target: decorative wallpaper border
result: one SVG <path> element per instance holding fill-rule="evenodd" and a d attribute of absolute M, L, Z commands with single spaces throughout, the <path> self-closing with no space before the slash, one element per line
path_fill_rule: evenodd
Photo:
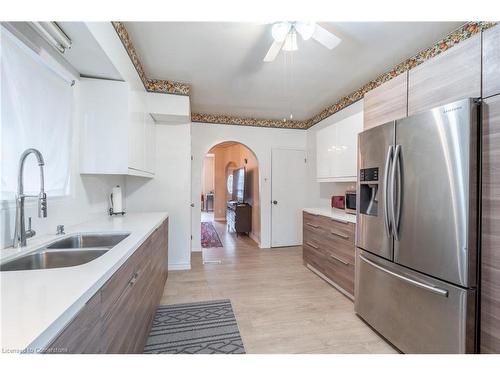
<path fill-rule="evenodd" d="M 281 120 L 265 119 L 249 118 L 234 116 L 219 114 L 207 114 L 191 113 L 191 121 L 194 122 L 218 124 L 246 126 L 251 126 L 269 128 L 299 129 L 306 130 L 311 124 L 307 121 L 295 121 L 287 120 L 285 121 Z"/>
<path fill-rule="evenodd" d="M 468 22 L 431 46 L 397 65 L 389 71 L 379 76 L 348 95 L 343 97 L 308 120 L 302 121 L 286 121 L 271 119 L 248 118 L 221 114 L 209 114 L 191 113 L 191 121 L 205 123 L 274 128 L 297 129 L 306 130 L 319 122 L 363 98 L 366 93 L 378 87 L 384 83 L 438 55 L 459 43 L 497 24 L 499 22 L 481 22 Z M 114 27 L 130 57 L 147 91 L 152 92 L 186 95 L 190 95 L 190 85 L 173 81 L 152 79 L 148 79 L 127 31 L 122 22 L 112 22 Z"/>
<path fill-rule="evenodd" d="M 365 94 L 397 76 L 425 62 L 463 41 L 497 24 L 497 22 L 468 22 L 432 46 L 418 53 L 414 56 L 397 65 L 392 69 L 364 85 L 362 87 L 337 101 L 337 102 L 326 108 L 309 120 L 311 126 L 312 126 L 346 107 L 363 98 Z"/>
<path fill-rule="evenodd" d="M 113 21 L 112 24 L 115 29 L 137 72 L 146 90 L 150 92 L 164 93 L 189 96 L 190 92 L 190 84 L 166 80 L 152 79 L 148 79 L 143 66 L 137 54 L 136 50 L 126 29 L 123 23 Z"/>

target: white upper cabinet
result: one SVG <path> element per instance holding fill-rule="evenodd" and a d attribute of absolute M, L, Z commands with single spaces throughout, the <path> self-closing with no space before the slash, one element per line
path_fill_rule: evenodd
<path fill-rule="evenodd" d="M 155 124 L 150 115 L 146 111 L 145 92 L 139 91 L 132 91 L 126 82 L 95 79 L 82 79 L 80 83 L 81 89 L 81 143 L 80 174 L 109 174 L 132 175 L 147 177 L 153 177 L 154 173 Z"/>
<path fill-rule="evenodd" d="M 317 178 L 318 182 L 347 182 L 356 181 L 357 175 L 357 140 L 359 132 L 363 130 L 363 112 L 360 112 L 330 125 L 320 130 L 316 133 L 317 161 Z"/>

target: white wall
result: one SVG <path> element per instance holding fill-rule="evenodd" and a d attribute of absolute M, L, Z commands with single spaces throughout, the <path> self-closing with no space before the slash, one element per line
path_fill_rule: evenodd
<path fill-rule="evenodd" d="M 156 124 L 156 148 L 155 175 L 153 179 L 147 179 L 128 176 L 126 185 L 127 212 L 140 211 L 167 211 L 169 215 L 169 269 L 186 269 L 190 268 L 191 202 L 191 159 L 190 123 L 186 124 L 170 125 Z"/>
<path fill-rule="evenodd" d="M 203 166 L 202 191 L 203 195 L 211 192 L 214 192 L 215 188 L 215 158 L 213 154 L 205 155 Z"/>
<path fill-rule="evenodd" d="M 232 126 L 217 124 L 191 123 L 191 148 L 193 157 L 191 177 L 192 183 L 192 201 L 194 205 L 192 213 L 192 251 L 201 251 L 200 236 L 200 227 L 201 215 L 200 202 L 202 171 L 202 164 L 205 154 L 215 145 L 225 141 L 234 141 L 242 143 L 253 151 L 258 159 L 259 169 L 261 212 L 261 248 L 270 248 L 271 228 L 271 154 L 272 148 L 306 149 L 306 132 L 302 130 L 251 127 L 243 126 Z"/>
<path fill-rule="evenodd" d="M 37 200 L 27 200 L 25 208 L 26 218 L 32 217 L 32 226 L 36 231 L 38 237 L 44 234 L 55 233 L 57 224 L 68 226 L 87 221 L 102 215 L 106 215 L 109 207 L 109 195 L 113 186 L 117 184 L 123 186 L 125 181 L 122 176 L 80 176 L 79 171 L 79 136 L 80 132 L 79 97 L 79 84 L 77 81 L 74 87 L 74 116 L 71 125 L 73 129 L 70 178 L 71 188 L 70 195 L 63 197 L 48 197 L 48 217 L 43 219 L 37 217 Z M 12 246 L 15 223 L 15 201 L 2 201 L 0 209 L 0 248 Z M 34 159 L 31 157 L 27 159 L 27 163 L 34 163 Z M 49 159 L 45 158 L 46 164 L 50 163 Z"/>
<path fill-rule="evenodd" d="M 306 189 L 306 206 L 311 207 L 331 207 L 331 195 L 343 195 L 346 190 L 356 190 L 356 183 L 317 182 L 316 177 L 316 134 L 318 130 L 351 116 L 363 110 L 363 101 L 361 100 L 321 121 L 306 131 L 307 145 L 307 157 L 308 161 L 306 169 L 307 182 Z"/>

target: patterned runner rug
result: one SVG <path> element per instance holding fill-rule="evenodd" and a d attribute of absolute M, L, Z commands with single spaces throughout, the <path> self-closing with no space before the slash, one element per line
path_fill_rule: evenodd
<path fill-rule="evenodd" d="M 224 300 L 184 304 L 159 306 L 156 312 L 148 339 L 143 353 L 188 354 L 244 354 L 245 350 L 230 300 Z"/>
<path fill-rule="evenodd" d="M 203 248 L 210 248 L 223 247 L 214 225 L 210 222 L 201 222 L 201 244 Z"/>

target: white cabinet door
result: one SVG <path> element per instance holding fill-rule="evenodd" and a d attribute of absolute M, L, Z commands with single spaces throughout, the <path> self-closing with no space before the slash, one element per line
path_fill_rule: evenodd
<path fill-rule="evenodd" d="M 357 137 L 363 126 L 363 112 L 358 113 L 326 127 L 317 132 L 317 178 L 318 182 L 344 182 L 356 181 L 357 171 L 356 172 L 357 144 Z"/>
<path fill-rule="evenodd" d="M 129 99 L 130 101 L 129 126 L 129 168 L 136 170 L 145 171 L 145 127 L 144 116 L 145 106 L 140 92 L 132 91 L 131 90 Z"/>
<path fill-rule="evenodd" d="M 334 174 L 333 154 L 335 151 L 337 140 L 337 130 L 335 125 L 331 125 L 317 132 L 317 178 L 318 180 L 331 178 Z"/>
<path fill-rule="evenodd" d="M 357 174 L 357 141 L 358 133 L 362 131 L 363 123 L 363 114 L 360 112 L 338 123 L 336 127 L 337 129 L 337 135 L 336 139 L 338 152 L 334 154 L 335 156 L 333 162 L 334 166 L 334 177 L 340 179 L 350 179 L 355 182 Z"/>
<path fill-rule="evenodd" d="M 151 143 L 154 142 L 154 137 L 151 133 L 151 123 L 146 120 L 146 109 L 144 92 L 138 91 L 132 91 L 127 83 L 107 80 L 82 78 L 79 83 L 81 87 L 81 141 L 80 174 L 105 174 L 134 175 L 146 177 L 152 177 L 151 157 Z"/>
<path fill-rule="evenodd" d="M 149 113 L 145 113 L 145 170 L 153 174 L 155 173 L 155 168 L 156 146 L 156 141 L 155 137 L 156 127 L 155 123 L 153 119 Z"/>
<path fill-rule="evenodd" d="M 95 174 L 127 174 L 128 162 L 128 97 L 129 85 L 124 82 L 82 78 L 78 83 L 80 90 L 81 115 L 80 152 L 80 173 Z"/>

